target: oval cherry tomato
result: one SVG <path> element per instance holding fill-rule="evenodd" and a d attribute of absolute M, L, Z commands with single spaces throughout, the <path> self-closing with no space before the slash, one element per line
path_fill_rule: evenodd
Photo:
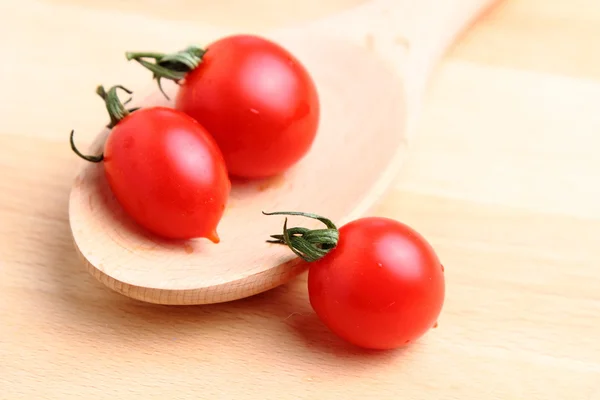
<path fill-rule="evenodd" d="M 169 108 L 153 107 L 139 109 L 120 118 L 112 128 L 104 146 L 103 162 L 108 183 L 117 200 L 126 212 L 142 227 L 164 238 L 185 239 L 204 237 L 216 243 L 219 239 L 216 229 L 225 208 L 230 189 L 230 184 L 223 158 L 214 140 L 199 123 L 185 114 Z"/>
<path fill-rule="evenodd" d="M 310 303 L 317 315 L 332 332 L 349 342 L 361 347 L 373 349 L 388 349 L 400 347 L 420 337 L 435 325 L 443 305 L 445 294 L 445 283 L 443 267 L 431 245 L 418 233 L 409 227 L 397 221 L 381 217 L 369 217 L 355 220 L 340 228 L 336 246 L 322 255 L 316 254 L 316 260 L 309 263 L 308 286 Z M 314 242 L 312 246 L 322 240 L 313 235 Z M 292 243 L 304 240 L 297 237 L 291 239 Z M 323 244 L 332 243 L 327 237 L 317 249 Z M 273 236 L 281 242 L 281 235 Z M 307 248 L 296 245 L 298 249 Z"/>
<path fill-rule="evenodd" d="M 251 35 L 235 35 L 222 38 L 209 45 L 197 67 L 183 75 L 175 103 L 175 107 L 191 116 L 202 124 L 216 140 L 224 156 L 230 175 L 245 178 L 263 178 L 281 173 L 299 161 L 310 149 L 316 135 L 319 121 L 320 106 L 317 90 L 311 77 L 300 61 L 280 45 L 266 39 Z M 185 69 L 185 65 L 177 65 L 171 60 L 162 62 L 163 66 L 181 70 Z M 136 57 L 130 54 L 129 59 Z"/>

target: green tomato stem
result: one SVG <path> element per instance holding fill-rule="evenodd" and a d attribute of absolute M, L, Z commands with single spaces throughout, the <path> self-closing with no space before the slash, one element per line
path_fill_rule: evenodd
<path fill-rule="evenodd" d="M 167 99 L 169 99 L 162 86 L 161 79 L 168 79 L 178 83 L 191 71 L 195 69 L 202 62 L 202 58 L 207 51 L 196 46 L 190 46 L 185 49 L 177 52 L 168 54 L 152 52 L 127 52 L 126 57 L 128 61 L 134 60 L 153 73 L 153 79 L 156 79 L 160 90 Z"/>
<path fill-rule="evenodd" d="M 120 89 L 124 91 L 128 94 L 132 94 L 132 91 L 120 85 L 113 86 L 107 91 L 101 85 L 96 88 L 96 93 L 104 100 L 106 108 L 110 118 L 110 122 L 107 126 L 107 128 L 111 129 L 118 124 L 121 120 L 132 112 L 136 111 L 138 108 L 127 109 L 125 105 L 131 101 L 131 98 L 122 103 L 118 96 L 117 90 Z M 98 163 L 104 160 L 104 154 L 96 155 L 85 155 L 80 152 L 75 145 L 74 140 L 74 130 L 72 130 L 70 136 L 70 145 L 75 154 L 89 162 Z"/>
<path fill-rule="evenodd" d="M 307 262 L 313 262 L 318 260 L 325 256 L 331 250 L 336 247 L 339 239 L 339 232 L 335 224 L 328 219 L 315 214 L 300 212 L 275 212 L 269 213 L 263 212 L 264 215 L 285 215 L 302 216 L 318 220 L 326 225 L 327 229 L 316 229 L 312 230 L 300 227 L 287 228 L 287 218 L 285 219 L 283 227 L 283 234 L 270 235 L 271 239 L 266 242 L 287 245 L 294 253 Z"/>
<path fill-rule="evenodd" d="M 74 142 L 74 130 L 72 130 L 70 134 L 70 145 L 73 152 L 81 158 L 89 162 L 96 163 L 103 161 L 104 157 L 103 153 L 99 155 L 94 156 L 92 155 L 85 155 L 80 152 L 77 148 Z"/>
<path fill-rule="evenodd" d="M 105 105 L 111 121 L 107 127 L 112 128 L 121 120 L 130 113 L 124 106 L 132 100 L 130 98 L 124 102 L 121 102 L 118 96 L 117 90 L 120 89 L 124 91 L 128 94 L 132 94 L 132 91 L 124 87 L 119 85 L 111 87 L 107 93 L 104 88 L 101 84 L 96 90 L 96 93 L 105 101 Z"/>

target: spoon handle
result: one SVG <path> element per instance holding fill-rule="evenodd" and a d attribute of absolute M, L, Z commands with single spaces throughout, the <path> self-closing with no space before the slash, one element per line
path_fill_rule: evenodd
<path fill-rule="evenodd" d="M 411 64 L 415 64 L 414 68 L 427 66 L 431 67 L 462 30 L 484 11 L 499 1 L 497 0 L 373 0 L 316 22 L 329 34 L 341 35 L 351 39 L 377 52 L 393 61 L 398 61 L 402 55 L 408 56 Z M 398 66 L 405 66 L 404 61 Z"/>
<path fill-rule="evenodd" d="M 418 116 L 424 90 L 433 67 L 459 34 L 487 9 L 499 2 L 499 0 L 373 0 L 340 13 L 315 22 L 317 26 L 324 34 L 337 36 L 349 40 L 372 51 L 387 62 L 402 76 L 404 89 L 406 93 L 409 135 L 413 132 L 412 125 Z"/>

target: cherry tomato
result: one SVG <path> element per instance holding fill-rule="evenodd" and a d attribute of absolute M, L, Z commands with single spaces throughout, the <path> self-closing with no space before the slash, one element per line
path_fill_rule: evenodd
<path fill-rule="evenodd" d="M 223 158 L 214 140 L 198 122 L 185 114 L 169 108 L 153 107 L 140 109 L 119 118 L 107 137 L 102 158 L 108 183 L 114 195 L 123 208 L 139 225 L 162 237 L 172 239 L 186 239 L 203 237 L 217 243 L 219 239 L 216 229 L 225 208 L 230 189 L 230 183 Z"/>
<path fill-rule="evenodd" d="M 279 174 L 298 162 L 310 149 L 317 133 L 320 109 L 318 94 L 314 82 L 306 69 L 297 58 L 278 44 L 263 38 L 251 35 L 235 35 L 222 38 L 208 46 L 197 67 L 186 73 L 180 84 L 174 107 L 191 116 L 202 124 L 216 140 L 224 156 L 230 175 L 245 178 L 262 178 Z M 175 65 L 171 60 L 161 63 L 166 67 L 170 66 L 177 70 L 185 69 L 185 65 Z M 136 57 L 130 54 L 129 59 Z"/>
<path fill-rule="evenodd" d="M 356 220 L 341 227 L 337 246 L 321 259 L 310 265 L 308 283 L 310 303 L 319 317 L 334 333 L 350 342 L 362 347 L 377 349 L 387 349 L 402 346 L 420 337 L 435 324 L 442 308 L 445 292 L 443 268 L 433 249 L 422 236 L 407 226 L 391 219 L 370 217 Z"/>
<path fill-rule="evenodd" d="M 313 260 L 305 258 L 309 262 L 308 285 L 309 297 L 312 308 L 327 327 L 338 336 L 358 346 L 371 349 L 388 349 L 400 347 L 420 337 L 435 325 L 443 306 L 445 294 L 445 283 L 443 267 L 431 245 L 418 233 L 406 225 L 391 219 L 380 217 L 369 217 L 356 220 L 340 227 L 337 240 L 328 237 L 312 250 Z M 305 239 L 297 237 L 291 239 L 291 247 L 306 250 L 306 246 L 296 245 Z M 318 253 L 323 244 L 337 243 L 332 249 Z M 273 235 L 277 242 L 282 243 L 282 235 Z M 314 244 L 321 240 L 313 234 Z M 332 226 L 327 231 L 333 231 Z"/>

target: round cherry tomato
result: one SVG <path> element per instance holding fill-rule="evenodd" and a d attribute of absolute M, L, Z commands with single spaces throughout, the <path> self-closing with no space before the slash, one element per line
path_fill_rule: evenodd
<path fill-rule="evenodd" d="M 139 225 L 162 237 L 172 239 L 186 239 L 204 237 L 218 244 L 219 239 L 216 229 L 225 208 L 230 189 L 230 183 L 223 158 L 214 140 L 199 123 L 185 114 L 169 108 L 153 107 L 140 109 L 130 113 L 122 112 L 121 118 L 115 118 L 115 123 L 107 138 L 102 159 L 108 183 L 114 195 L 123 208 Z"/>
<path fill-rule="evenodd" d="M 292 235 L 287 242 L 282 235 L 272 235 L 276 243 L 286 243 L 300 256 L 309 261 L 308 286 L 310 303 L 317 315 L 332 332 L 349 342 L 361 347 L 373 349 L 388 349 L 400 347 L 420 337 L 435 325 L 443 306 L 445 294 L 445 283 L 443 267 L 430 244 L 418 233 L 409 227 L 397 221 L 381 217 L 369 217 L 355 220 L 341 227 L 338 232 L 328 220 L 321 220 L 328 224 L 328 229 L 320 231 L 301 231 L 296 228 L 286 230 Z"/>
<path fill-rule="evenodd" d="M 278 44 L 263 38 L 251 35 L 236 35 L 223 38 L 209 45 L 202 55 L 198 66 L 186 73 L 180 84 L 174 107 L 191 116 L 202 124 L 216 140 L 224 156 L 230 175 L 243 178 L 262 178 L 279 174 L 298 162 L 310 149 L 317 133 L 320 109 L 318 94 L 314 82 L 305 67 L 289 52 Z M 171 60 L 162 62 L 157 58 L 158 64 L 178 70 L 185 69 L 185 65 L 177 65 Z M 155 72 L 155 76 L 169 78 L 171 75 L 163 76 Z M 136 58 L 134 53 L 129 58 Z"/>
<path fill-rule="evenodd" d="M 443 268 L 434 251 L 422 236 L 407 226 L 391 219 L 371 217 L 356 220 L 340 227 L 338 245 L 321 259 L 311 264 L 308 279 L 310 303 L 319 317 L 334 333 L 352 343 L 365 348 L 382 349 L 396 348 L 416 339 L 434 326 L 441 311 L 444 299 L 445 289 Z"/>

